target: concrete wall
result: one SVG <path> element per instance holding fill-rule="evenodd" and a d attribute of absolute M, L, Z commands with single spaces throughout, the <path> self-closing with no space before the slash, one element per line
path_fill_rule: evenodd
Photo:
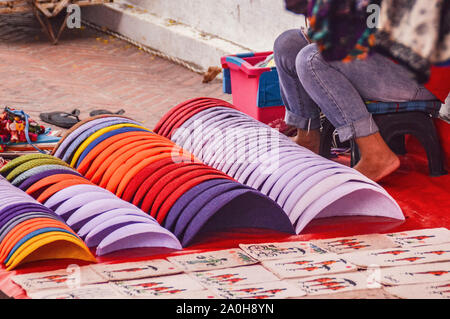
<path fill-rule="evenodd" d="M 298 28 L 304 24 L 304 17 L 285 10 L 284 0 L 127 0 L 131 3 L 145 9 L 158 16 L 172 19 L 192 27 L 257 51 L 272 50 L 274 39 L 285 30 L 293 28 Z"/>
<path fill-rule="evenodd" d="M 83 7 L 82 19 L 121 34 L 141 44 L 188 63 L 201 72 L 205 71 L 210 66 L 220 66 L 220 57 L 226 55 L 252 51 L 272 51 L 275 38 L 287 29 L 298 28 L 304 25 L 304 16 L 296 15 L 285 10 L 284 0 L 115 0 L 114 3 L 98 6 Z"/>

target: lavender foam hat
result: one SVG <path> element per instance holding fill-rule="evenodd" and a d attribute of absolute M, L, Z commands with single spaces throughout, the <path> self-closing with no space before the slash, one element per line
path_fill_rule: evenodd
<path fill-rule="evenodd" d="M 346 171 L 339 167 L 336 167 L 331 164 L 328 166 L 316 166 L 306 170 L 300 174 L 297 175 L 295 179 L 291 179 L 288 183 L 288 187 L 295 187 L 289 192 L 287 188 L 281 192 L 277 200 L 287 212 L 292 210 L 293 206 L 304 193 L 313 187 L 324 179 L 330 176 L 337 174 L 352 174 L 355 180 L 366 183 L 373 184 L 373 182 L 368 179 L 363 179 L 359 173 L 353 170 Z M 301 179 L 301 184 L 297 183 Z"/>
<path fill-rule="evenodd" d="M 237 123 L 228 125 L 224 125 L 225 129 L 222 131 L 226 133 L 225 138 L 221 135 L 215 134 L 215 132 L 219 132 L 223 129 L 219 126 L 215 126 L 211 131 L 214 138 L 209 141 L 205 143 L 199 148 L 193 151 L 195 152 L 200 152 L 205 163 L 212 163 L 216 162 L 218 158 L 229 155 L 225 152 L 230 149 L 235 142 L 236 141 L 228 142 L 231 137 L 230 135 L 237 131 L 235 130 L 235 126 L 239 126 L 243 124 Z M 220 160 L 218 163 L 220 164 Z"/>
<path fill-rule="evenodd" d="M 212 230 L 235 228 L 261 228 L 275 230 L 281 232 L 294 234 L 294 230 L 288 218 L 281 208 L 273 201 L 261 193 L 251 189 L 240 188 L 229 191 L 218 196 L 200 209 L 191 221 L 185 231 L 181 240 L 184 247 L 190 245 L 199 233 Z"/>
<path fill-rule="evenodd" d="M 104 238 L 97 247 L 96 254 L 100 256 L 108 254 L 115 251 L 132 248 L 153 247 L 164 247 L 178 250 L 182 248 L 180 243 L 176 237 L 170 232 L 160 226 L 153 224 L 136 223 L 124 226 L 114 231 Z"/>
<path fill-rule="evenodd" d="M 89 203 L 97 200 L 106 199 L 118 199 L 114 194 L 100 191 L 90 191 L 92 192 L 81 193 L 70 198 L 65 201 L 54 210 L 56 214 L 60 215 L 65 221 L 77 210 L 81 207 Z"/>
<path fill-rule="evenodd" d="M 295 150 L 291 149 L 284 149 L 279 152 L 272 155 L 272 159 L 268 162 L 264 162 L 264 165 L 261 165 L 259 169 L 255 171 L 251 176 L 250 175 L 246 184 L 256 189 L 261 189 L 263 184 L 268 178 L 270 174 L 276 174 L 278 169 L 279 169 L 279 165 L 277 161 L 281 155 L 286 156 L 293 154 L 297 154 L 297 157 L 299 160 L 303 158 L 307 161 L 311 160 L 311 155 L 307 155 L 306 154 L 304 158 L 301 154 L 298 154 Z M 319 157 L 317 160 L 321 160 Z"/>
<path fill-rule="evenodd" d="M 213 125 L 203 130 L 201 138 L 195 139 L 195 134 L 193 137 L 193 144 L 188 146 L 188 149 L 198 153 L 202 155 L 202 158 L 205 158 L 205 162 L 207 160 L 205 154 L 206 150 L 213 150 L 217 152 L 221 150 L 212 147 L 218 143 L 219 147 L 222 147 L 224 142 L 225 141 L 230 138 L 230 133 L 238 126 L 245 124 L 237 122 L 229 123 L 225 122 L 221 122 L 220 125 Z M 219 143 L 220 140 L 223 143 Z"/>
<path fill-rule="evenodd" d="M 381 188 L 368 184 L 363 184 L 356 182 L 348 182 L 323 195 L 306 208 L 303 213 L 297 221 L 295 227 L 297 233 L 300 233 L 313 218 L 323 218 L 335 216 L 355 216 L 366 215 L 380 217 L 386 217 L 401 220 L 405 219 L 398 204 L 387 194 Z M 391 212 L 397 212 L 394 214 Z"/>
<path fill-rule="evenodd" d="M 206 146 L 219 140 L 224 140 L 222 134 L 239 126 L 244 124 L 244 123 L 237 121 L 232 122 L 227 120 L 224 120 L 220 122 L 212 123 L 206 127 L 203 124 L 201 132 L 202 134 L 200 138 L 195 137 L 196 128 L 194 127 L 186 129 L 186 132 L 193 132 L 191 136 L 189 136 L 190 140 L 185 139 L 181 140 L 179 145 L 190 151 L 197 151 L 199 155 Z"/>
<path fill-rule="evenodd" d="M 226 173 L 227 172 L 222 167 L 230 163 L 236 163 L 236 165 L 241 165 L 245 163 L 245 158 L 242 158 L 242 154 L 239 154 L 239 150 L 241 150 L 240 146 L 233 146 L 233 143 L 225 144 L 224 142 L 217 150 L 213 150 L 209 147 L 205 147 L 203 151 L 203 155 L 204 161 L 207 165 L 213 166 L 222 171 Z M 243 156 L 247 155 L 245 152 Z"/>
<path fill-rule="evenodd" d="M 54 156 L 59 157 L 57 158 L 62 158 L 62 156 L 66 150 L 67 147 L 82 133 L 88 129 L 100 123 L 108 122 L 112 120 L 124 119 L 124 123 L 130 123 L 128 122 L 136 123 L 138 123 L 125 118 L 119 117 L 104 117 L 106 118 L 101 118 L 90 121 L 86 123 L 85 123 L 73 131 L 63 140 L 56 150 L 54 154 Z"/>
<path fill-rule="evenodd" d="M 100 214 L 108 211 L 113 209 L 122 208 L 134 208 L 138 211 L 138 208 L 131 204 L 118 198 L 116 199 L 103 199 L 94 201 L 87 204 L 81 207 L 72 214 L 67 220 L 67 224 L 73 229 L 77 231 L 85 224 L 90 220 L 96 216 Z"/>
<path fill-rule="evenodd" d="M 268 194 L 272 198 L 278 198 L 278 194 L 286 187 L 291 180 L 296 178 L 298 175 L 303 173 L 318 166 L 329 167 L 337 167 L 337 165 L 333 165 L 332 163 L 325 161 L 312 157 L 308 158 L 298 158 L 291 163 L 287 164 L 280 168 L 273 174 L 269 176 L 263 181 L 263 176 L 258 177 L 252 185 L 259 185 L 259 187 L 263 193 Z"/>
<path fill-rule="evenodd" d="M 265 167 L 269 166 L 272 162 L 271 157 L 261 162 L 254 162 L 249 165 L 242 170 L 237 170 L 234 176 L 235 179 L 244 184 L 247 184 L 248 179 L 252 174 L 256 174 L 260 167 L 261 166 Z M 286 152 L 288 153 L 283 153 L 279 154 L 275 160 L 279 160 L 278 165 L 280 168 L 289 163 L 299 158 L 297 154 L 290 153 Z"/>
<path fill-rule="evenodd" d="M 128 208 L 120 208 L 114 209 L 109 211 L 105 213 L 100 214 L 90 220 L 79 229 L 78 235 L 83 238 L 93 229 L 100 224 L 114 217 L 128 215 L 133 215 L 143 217 L 153 223 L 157 223 L 151 216 L 139 210 Z"/>
<path fill-rule="evenodd" d="M 258 178 L 250 176 L 257 176 L 263 178 L 266 176 L 260 176 L 270 174 L 271 175 L 278 174 L 279 170 L 294 161 L 308 161 L 312 158 L 317 158 L 311 155 L 299 156 L 299 154 L 288 149 L 284 151 L 280 150 L 278 153 L 276 150 L 264 153 L 257 152 L 250 157 L 251 164 L 246 167 L 237 169 L 233 176 L 236 179 L 242 182 L 243 180 L 247 184 L 248 180 L 254 181 Z M 255 159 L 261 159 L 258 161 Z"/>
<path fill-rule="evenodd" d="M 298 150 L 295 146 L 285 147 L 281 148 L 276 145 L 272 145 L 274 146 L 270 146 L 270 152 L 269 152 L 264 156 L 263 154 L 268 151 L 267 150 L 261 147 L 261 149 L 250 154 L 250 163 L 254 161 L 259 157 L 255 156 L 263 157 L 263 159 L 271 156 L 274 157 L 278 155 L 279 153 L 284 152 L 292 151 L 293 152 L 297 152 L 299 155 L 299 157 L 308 156 L 312 155 L 311 154 L 310 152 L 305 152 L 303 153 L 298 151 Z M 226 172 L 230 170 L 233 165 L 235 166 L 239 164 L 236 163 L 228 163 L 228 165 L 223 165 L 220 169 Z"/>
<path fill-rule="evenodd" d="M 193 121 L 192 119 L 198 120 L 201 118 L 202 123 L 206 118 L 211 117 L 210 113 L 214 113 L 214 115 L 218 116 L 227 112 L 222 107 L 220 108 L 210 108 L 204 109 L 205 112 L 198 112 L 195 108 L 191 108 L 188 112 L 195 111 L 195 114 L 191 115 L 190 118 L 185 119 L 185 114 L 179 113 L 181 114 L 174 113 L 171 117 L 166 120 L 166 128 L 160 130 L 159 134 L 164 136 L 168 133 L 163 132 L 167 130 L 172 131 L 172 136 L 178 129 L 178 128 L 185 124 L 189 120 Z M 181 124 L 180 121 L 184 121 Z M 211 110 L 210 112 L 207 110 Z"/>
<path fill-rule="evenodd" d="M 17 192 L 17 190 L 9 188 L 0 188 L 0 201 L 1 199 L 0 205 L 3 205 L 5 202 L 6 201 L 12 197 L 19 197 L 25 199 L 23 200 L 29 199 L 27 200 L 32 200 L 33 198 L 29 196 L 29 195 L 25 193 L 21 193 Z"/>
<path fill-rule="evenodd" d="M 210 118 L 210 114 L 218 114 L 225 113 L 229 115 L 229 116 L 233 116 L 233 112 L 229 112 L 227 109 L 234 111 L 235 110 L 225 107 L 215 107 L 213 108 L 209 108 L 201 111 L 197 113 L 185 121 L 180 127 L 184 128 L 188 128 L 192 126 L 194 126 L 195 121 L 204 121 L 204 118 Z M 178 130 L 174 130 L 176 131 L 172 134 L 172 140 L 176 140 L 180 138 L 180 133 Z"/>
<path fill-rule="evenodd" d="M 45 165 L 34 167 L 24 172 L 15 178 L 11 183 L 13 185 L 20 188 L 20 186 L 24 181 L 33 176 L 36 174 L 46 171 L 57 170 L 62 171 L 66 171 L 73 174 L 82 176 L 80 174 L 69 167 L 53 164 L 55 165 Z"/>
<path fill-rule="evenodd" d="M 2 205 L 8 200 L 13 197 L 17 197 L 22 198 L 25 200 L 35 200 L 27 194 L 22 192 L 22 193 L 17 192 L 17 190 L 9 188 L 0 188 L 0 201 L 1 199 L 0 205 Z"/>
<path fill-rule="evenodd" d="M 96 192 L 101 192 L 113 194 L 107 190 L 96 185 L 81 184 L 79 185 L 73 185 L 61 190 L 50 197 L 45 201 L 44 205 L 52 210 L 56 210 L 62 203 L 71 198 L 81 193 Z"/>
<path fill-rule="evenodd" d="M 42 216 L 46 216 L 50 218 L 55 219 L 53 214 L 47 212 L 36 210 L 38 209 L 32 210 L 25 209 L 21 210 L 17 210 L 13 212 L 6 214 L 1 218 L 0 223 L 0 229 L 4 229 L 4 226 L 8 225 L 10 221 L 15 219 L 18 217 L 24 217 L 24 213 L 25 214 L 29 212 L 38 213 L 42 215 Z M 33 218 L 35 217 L 30 217 L 28 214 L 28 218 Z"/>
<path fill-rule="evenodd" d="M 0 179 L 0 215 L 3 208 L 7 207 L 12 204 L 16 203 L 20 204 L 27 203 L 32 203 L 37 205 L 41 205 L 36 200 L 26 193 L 17 188 L 9 183 L 6 179 Z"/>
<path fill-rule="evenodd" d="M 182 195 L 178 199 L 171 208 L 163 222 L 163 227 L 169 230 L 173 231 L 178 220 L 181 214 L 185 209 L 187 205 L 195 200 L 199 196 L 204 192 L 209 189 L 218 185 L 232 183 L 232 181 L 225 179 L 212 179 L 201 183 L 193 187 Z"/>
<path fill-rule="evenodd" d="M 87 234 L 85 238 L 85 242 L 88 247 L 95 247 L 99 245 L 101 241 L 111 233 L 116 230 L 120 228 L 130 224 L 137 223 L 152 224 L 157 225 L 147 218 L 141 216 L 133 215 L 123 215 L 110 218 L 104 222 L 98 225 Z M 101 215 L 108 215 L 108 211 L 107 213 Z"/>
<path fill-rule="evenodd" d="M 210 112 L 200 112 L 195 114 L 187 120 L 176 129 L 174 131 L 172 135 L 172 141 L 178 140 L 179 143 L 176 144 L 180 145 L 183 144 L 186 140 L 188 138 L 193 134 L 197 124 L 200 123 L 202 124 L 202 128 L 204 127 L 203 123 L 208 119 L 213 116 L 217 114 L 221 114 L 225 112 L 222 108 L 220 109 L 212 108 Z M 197 138 L 194 142 L 198 142 Z M 210 110 L 206 109 L 205 111 Z"/>
<path fill-rule="evenodd" d="M 287 201 L 284 209 L 292 222 L 296 221 L 303 212 L 305 208 L 313 202 L 322 195 L 340 186 L 346 182 L 351 181 L 358 181 L 358 175 L 350 173 L 346 174 L 338 173 L 325 178 L 319 182 L 315 184 L 306 191 L 300 194 L 297 201 L 292 205 Z M 361 187 L 363 184 L 361 182 Z"/>
<path fill-rule="evenodd" d="M 206 142 L 211 136 L 211 129 L 219 125 L 223 126 L 226 125 L 230 125 L 238 123 L 244 124 L 244 120 L 231 117 L 233 115 L 225 110 L 221 112 L 226 112 L 228 118 L 224 118 L 219 122 L 214 120 L 213 116 L 211 121 L 207 120 L 211 118 L 211 116 L 217 114 L 217 112 L 211 112 L 207 113 L 203 112 L 198 113 L 188 120 L 182 125 L 175 132 L 172 136 L 172 140 L 181 146 L 186 144 L 186 140 L 192 136 L 196 129 L 196 124 L 201 123 L 202 125 L 202 131 L 206 130 L 202 137 L 204 139 L 193 139 L 189 146 L 191 147 L 185 149 L 194 149 L 202 146 L 202 143 Z M 204 125 L 206 121 L 207 125 Z"/>
<path fill-rule="evenodd" d="M 28 198 L 20 196 L 9 196 L 11 197 L 1 199 L 0 211 L 2 211 L 6 208 L 13 204 L 30 203 L 34 203 L 33 201 L 28 199 Z"/>
<path fill-rule="evenodd" d="M 211 143 L 205 145 L 202 150 L 205 154 L 204 157 L 206 162 L 214 162 L 213 158 L 217 158 L 217 156 L 222 156 L 227 155 L 226 152 L 240 150 L 240 148 L 247 143 L 251 143 L 259 138 L 268 136 L 269 135 L 259 132 L 250 133 L 243 135 L 243 133 L 238 130 L 230 128 L 226 130 L 227 134 L 224 138 L 217 138 Z"/>
<path fill-rule="evenodd" d="M 194 152 L 199 152 L 205 150 L 211 151 L 215 151 L 215 153 L 220 153 L 219 147 L 226 143 L 229 149 L 231 145 L 234 145 L 241 140 L 245 140 L 244 141 L 253 135 L 260 135 L 260 132 L 253 132 L 256 127 L 253 123 L 243 123 L 238 121 L 229 123 L 225 122 L 218 122 L 212 124 L 205 130 L 215 138 L 209 139 L 202 145 L 197 146 L 194 150 Z M 218 134 L 219 132 L 223 132 L 227 135 L 223 136 Z"/>
<path fill-rule="evenodd" d="M 302 186 L 308 178 L 316 176 L 315 178 L 323 178 L 323 176 L 328 176 L 337 172 L 342 172 L 342 170 L 332 163 L 324 163 L 319 162 L 315 163 L 311 163 L 308 167 L 308 165 L 303 165 L 299 168 L 295 174 L 291 175 L 284 175 L 277 181 L 275 183 L 270 191 L 269 196 L 272 198 L 276 198 L 276 200 L 283 208 L 289 197 L 296 198 L 294 193 L 299 192 L 306 190 L 313 184 L 309 183 Z M 328 170 L 332 170 L 330 174 Z M 296 189 L 301 188 L 301 191 Z M 321 175 L 317 175 L 317 174 L 323 174 Z"/>
<path fill-rule="evenodd" d="M 286 148 L 281 148 L 268 142 L 266 145 L 256 144 L 253 139 L 249 141 L 249 145 L 242 146 L 239 151 L 236 151 L 238 159 L 241 155 L 244 160 L 243 165 L 239 165 L 239 162 L 230 162 L 220 168 L 229 175 L 235 177 L 237 173 L 246 169 L 246 167 L 256 162 L 261 162 L 259 169 L 261 173 L 270 174 L 274 173 L 279 166 L 280 152 L 288 153 L 292 149 Z M 315 154 L 309 153 L 304 154 L 300 153 L 297 157 L 316 157 Z M 270 158 L 270 162 L 266 162 L 266 166 L 261 164 Z M 246 151 L 249 156 L 244 156 Z"/>
<path fill-rule="evenodd" d="M 270 145 L 266 145 L 269 147 L 264 150 L 264 146 L 260 145 L 254 145 L 254 140 L 249 142 L 249 144 L 240 146 L 238 146 L 239 151 L 237 149 L 236 154 L 237 162 L 230 161 L 226 162 L 222 165 L 221 163 L 221 169 L 229 175 L 235 178 L 238 171 L 243 171 L 253 164 L 262 162 L 269 157 L 272 157 L 275 161 L 275 155 L 279 153 L 277 149 L 272 149 Z M 263 169 L 262 165 L 258 165 L 258 169 Z M 273 161 L 277 164 L 279 162 Z M 264 169 L 268 169 L 265 166 Z"/>
<path fill-rule="evenodd" d="M 283 179 L 285 176 L 287 180 L 291 179 L 295 177 L 297 173 L 302 171 L 313 166 L 320 165 L 320 163 L 317 163 L 317 158 L 311 157 L 312 158 L 300 159 L 296 159 L 279 167 L 273 174 L 267 176 L 267 178 L 263 181 L 263 176 L 265 175 L 261 174 L 259 179 L 255 181 L 255 185 L 259 185 L 258 188 L 265 194 L 269 194 L 272 199 L 278 198 L 279 193 L 283 189 L 279 189 L 279 192 L 276 191 L 272 192 L 271 191 L 276 183 Z"/>
<path fill-rule="evenodd" d="M 127 119 L 122 119 L 118 120 L 114 120 L 104 121 L 103 123 L 99 123 L 86 130 L 79 135 L 74 139 L 66 150 L 62 158 L 63 161 L 68 162 L 71 160 L 73 154 L 76 150 L 85 140 L 96 132 L 104 128 L 112 126 L 118 124 L 129 123 L 139 125 L 137 122 Z"/>

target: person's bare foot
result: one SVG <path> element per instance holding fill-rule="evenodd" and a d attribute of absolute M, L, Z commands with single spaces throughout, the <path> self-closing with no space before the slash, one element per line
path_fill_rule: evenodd
<path fill-rule="evenodd" d="M 378 182 L 398 169 L 400 165 L 400 159 L 391 150 L 384 141 L 380 135 L 377 133 L 367 137 L 360 138 L 356 140 L 361 153 L 361 159 L 354 168 L 373 181 Z"/>
<path fill-rule="evenodd" d="M 307 131 L 298 129 L 297 131 L 297 135 L 289 138 L 295 143 L 299 145 L 308 149 L 317 154 L 319 153 L 320 145 L 320 131 L 318 130 L 313 130 Z"/>
<path fill-rule="evenodd" d="M 369 158 L 361 159 L 358 163 L 354 168 L 367 177 L 373 181 L 378 182 L 398 169 L 400 165 L 400 160 L 394 153 L 390 154 L 391 155 L 375 158 Z"/>

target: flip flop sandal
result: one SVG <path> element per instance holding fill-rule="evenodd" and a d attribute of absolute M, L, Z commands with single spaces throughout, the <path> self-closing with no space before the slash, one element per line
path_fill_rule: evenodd
<path fill-rule="evenodd" d="M 95 110 L 90 112 L 89 114 L 91 117 L 99 115 L 110 114 L 121 115 L 125 113 L 125 110 L 121 109 L 119 111 L 115 112 L 113 112 L 108 110 L 102 109 L 98 109 L 100 110 Z"/>
<path fill-rule="evenodd" d="M 69 129 L 70 128 L 79 122 L 80 122 L 79 116 L 80 114 L 80 110 L 76 109 L 74 109 L 71 113 L 63 112 L 59 112 L 41 113 L 39 116 L 41 120 L 47 123 L 60 127 Z"/>

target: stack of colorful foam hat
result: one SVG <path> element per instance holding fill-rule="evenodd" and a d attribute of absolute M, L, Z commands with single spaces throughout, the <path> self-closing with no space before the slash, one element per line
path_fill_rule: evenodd
<path fill-rule="evenodd" d="M 18 266 L 29 262 L 36 261 L 58 259 L 74 259 L 92 262 L 97 261 L 91 253 L 82 240 L 61 218 L 52 211 L 39 203 L 24 192 L 10 184 L 10 183 L 0 175 L 0 258 L 7 270 L 12 270 Z"/>
<path fill-rule="evenodd" d="M 404 219 L 401 209 L 395 201 L 383 188 L 352 168 L 324 158 L 294 143 L 288 138 L 277 131 L 237 110 L 229 103 L 215 99 L 199 98 L 182 103 L 170 110 L 155 127 L 154 132 L 169 138 L 178 145 L 191 152 L 205 163 L 220 170 L 241 182 L 260 191 L 278 203 L 284 210 L 299 234 L 313 218 L 355 215 L 382 216 L 397 219 Z"/>
<path fill-rule="evenodd" d="M 200 232 L 231 228 L 265 228 L 293 234 L 293 227 L 280 206 L 268 197 L 253 189 L 236 181 L 222 172 L 203 163 L 168 139 L 153 132 L 126 118 L 116 117 L 95 117 L 80 122 L 65 135 L 53 154 L 62 159 L 92 182 L 108 190 L 124 200 L 133 204 L 152 216 L 163 226 L 174 233 L 184 246 L 191 244 Z"/>
<path fill-rule="evenodd" d="M 99 256 L 123 249 L 149 247 L 161 247 L 175 249 L 181 249 L 181 244 L 173 234 L 159 225 L 156 220 L 133 205 L 120 199 L 112 193 L 94 184 L 56 157 L 37 154 L 39 155 L 28 155 L 14 159 L 5 166 L 3 171 L 11 183 L 36 199 L 51 211 L 61 218 L 83 239 L 89 248 L 95 248 L 96 254 Z M 36 157 L 44 164 L 52 160 L 51 165 L 35 166 Z"/>

